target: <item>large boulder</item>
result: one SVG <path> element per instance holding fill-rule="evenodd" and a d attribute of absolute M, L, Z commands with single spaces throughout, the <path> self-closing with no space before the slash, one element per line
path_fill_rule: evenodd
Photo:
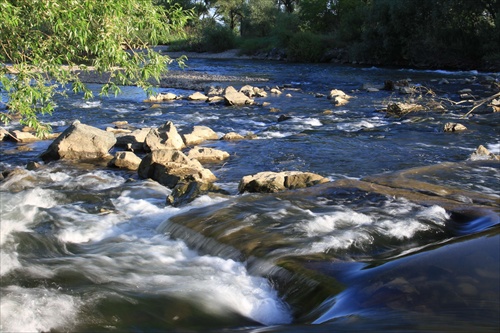
<path fill-rule="evenodd" d="M 221 150 L 211 148 L 201 147 L 193 147 L 189 152 L 187 156 L 192 159 L 195 159 L 202 163 L 210 163 L 219 162 L 224 160 L 230 157 L 229 153 Z"/>
<path fill-rule="evenodd" d="M 249 98 L 248 96 L 241 92 L 237 91 L 234 87 L 230 86 L 224 90 L 224 95 L 225 103 L 228 105 L 233 106 L 237 106 L 250 105 L 254 103 L 253 99 Z"/>
<path fill-rule="evenodd" d="M 191 159 L 179 150 L 173 149 L 165 149 L 161 150 L 154 150 L 143 158 L 138 169 L 138 173 L 141 178 L 150 178 L 170 188 L 174 188 L 179 182 L 189 182 L 194 181 L 202 183 L 209 183 L 213 182 L 217 179 L 210 170 L 204 168 L 199 161 Z"/>
<path fill-rule="evenodd" d="M 133 171 L 137 170 L 141 162 L 141 158 L 136 155 L 132 152 L 117 152 L 114 157 L 108 164 L 108 166 L 116 167 L 124 169 L 132 170 Z"/>
<path fill-rule="evenodd" d="M 88 159 L 101 159 L 109 156 L 109 150 L 113 147 L 116 142 L 116 138 L 112 133 L 87 125 L 81 123 L 77 120 L 55 139 L 45 152 L 41 154 L 41 158 L 45 161 L 63 159 L 85 160 Z"/>
<path fill-rule="evenodd" d="M 218 136 L 216 132 L 206 126 L 194 126 L 192 132 L 188 134 L 182 135 L 183 139 L 186 146 L 190 146 L 199 144 L 207 140 L 217 140 Z"/>
<path fill-rule="evenodd" d="M 117 139 L 116 146 L 122 147 L 132 151 L 143 150 L 144 148 L 144 142 L 147 136 L 151 130 L 151 128 L 144 128 L 138 129 L 133 131 L 129 133 L 121 133 L 116 136 Z"/>
<path fill-rule="evenodd" d="M 273 193 L 282 191 L 289 189 L 303 188 L 330 181 L 328 179 L 320 175 L 308 172 L 292 171 L 286 171 L 282 172 L 261 172 L 256 174 L 243 177 L 240 182 L 238 188 L 240 193 L 247 192 L 256 192 Z"/>
<path fill-rule="evenodd" d="M 151 129 L 147 135 L 144 141 L 144 150 L 148 152 L 151 151 L 165 149 L 181 149 L 185 147 L 184 142 L 181 136 L 174 125 L 171 121 L 167 121 L 164 125 L 160 126 L 161 127 Z"/>

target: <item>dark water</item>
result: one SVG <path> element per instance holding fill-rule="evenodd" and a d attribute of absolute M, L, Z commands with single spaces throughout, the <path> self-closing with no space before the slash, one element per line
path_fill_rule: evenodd
<path fill-rule="evenodd" d="M 500 149 L 499 113 L 479 112 L 464 120 L 465 109 L 419 113 L 399 119 L 375 111 L 391 100 L 402 100 L 409 97 L 386 91 L 368 93 L 359 89 L 363 83 L 381 84 L 386 80 L 411 79 L 412 83 L 430 86 L 446 98 L 457 99 L 457 91 L 466 87 L 486 96 L 487 88 L 478 82 L 487 75 L 498 78 L 497 73 L 426 71 L 290 64 L 269 62 L 190 59 L 188 70 L 218 74 L 267 77 L 269 81 L 258 86 L 288 85 L 285 94 L 257 100 L 271 102 L 271 107 L 252 106 L 235 108 L 181 100 L 150 107 L 140 89 L 125 86 L 119 96 L 85 101 L 78 96 L 59 100 L 55 115 L 47 119 L 56 131 L 62 131 L 75 120 L 104 129 L 121 119 L 136 127 L 153 127 L 171 120 L 182 134 L 188 132 L 193 125 L 207 125 L 221 135 L 230 131 L 256 134 L 258 139 L 233 142 L 211 141 L 203 145 L 230 152 L 231 157 L 223 163 L 208 166 L 218 178 L 217 184 L 230 195 L 205 195 L 182 207 L 167 206 L 164 201 L 170 190 L 150 180 L 140 180 L 135 173 L 91 165 L 54 161 L 34 171 L 19 172 L 0 183 L 1 225 L 1 300 L 0 323 L 2 332 L 155 332 L 385 332 L 497 332 L 500 327 L 500 249 L 498 202 L 500 194 L 498 162 L 469 161 L 470 154 L 481 144 L 498 154 Z M 267 194 L 237 194 L 240 177 L 262 171 L 300 170 L 318 173 L 335 181 L 442 164 L 416 176 L 416 180 L 458 190 L 455 194 L 464 204 L 464 210 L 450 210 L 439 204 L 410 201 L 401 197 L 349 188 Z M 1 141 L 1 169 L 23 168 L 51 144 L 47 141 L 21 145 Z M 327 94 L 334 87 L 355 96 L 346 106 L 334 107 L 328 99 L 315 97 L 315 93 Z M 496 208 L 479 210 L 467 201 L 471 191 L 497 202 Z M 469 130 L 459 133 L 443 133 L 442 128 L 445 122 L 462 122 Z M 291 120 L 277 122 L 279 115 L 291 116 Z M 160 89 L 186 95 L 192 91 Z M 450 85 L 437 84 L 442 77 L 450 81 Z"/>

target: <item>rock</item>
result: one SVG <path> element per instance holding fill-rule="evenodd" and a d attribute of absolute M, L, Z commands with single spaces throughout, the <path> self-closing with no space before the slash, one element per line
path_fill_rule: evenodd
<path fill-rule="evenodd" d="M 289 189 L 303 188 L 330 181 L 328 179 L 317 174 L 307 172 L 293 171 L 286 171 L 282 172 L 261 172 L 256 174 L 243 177 L 240 182 L 238 188 L 240 193 L 247 192 L 255 192 L 274 193 Z"/>
<path fill-rule="evenodd" d="M 245 94 L 238 91 L 231 86 L 230 86 L 225 89 L 224 94 L 225 103 L 230 106 L 236 106 L 249 105 L 253 104 L 254 101 L 247 96 Z"/>
<path fill-rule="evenodd" d="M 151 130 L 151 128 L 144 128 L 138 129 L 133 131 L 129 133 L 121 133 L 116 136 L 117 140 L 116 146 L 124 147 L 132 151 L 139 151 L 144 149 L 144 142 L 147 136 Z"/>
<path fill-rule="evenodd" d="M 148 152 L 161 149 L 167 149 L 171 148 L 176 149 L 181 149 L 185 147 L 184 142 L 181 136 L 177 131 L 174 125 L 171 121 L 167 121 L 165 124 L 155 129 L 151 129 L 147 135 L 144 141 L 144 150 Z"/>
<path fill-rule="evenodd" d="M 41 139 L 38 137 L 28 132 L 21 131 L 17 130 L 14 130 L 9 132 L 10 135 L 15 141 L 20 142 L 31 142 L 36 141 Z"/>
<path fill-rule="evenodd" d="M 441 85 L 446 85 L 450 83 L 447 79 L 443 78 L 437 83 Z"/>
<path fill-rule="evenodd" d="M 292 119 L 292 117 L 287 115 L 280 115 L 277 121 L 280 122 L 286 121 L 287 120 Z"/>
<path fill-rule="evenodd" d="M 178 98 L 175 94 L 171 93 L 169 93 L 163 94 L 161 93 L 155 96 L 151 96 L 144 102 L 150 102 L 155 103 L 163 101 L 169 101 L 174 100 Z"/>
<path fill-rule="evenodd" d="M 190 146 L 199 144 L 207 140 L 215 140 L 219 139 L 217 133 L 213 131 L 213 130 L 206 126 L 194 126 L 192 132 L 188 134 L 182 135 L 183 139 L 186 146 Z"/>
<path fill-rule="evenodd" d="M 221 139 L 221 140 L 232 141 L 237 140 L 241 140 L 245 139 L 244 136 L 241 135 L 237 133 L 233 132 L 228 132 L 230 133 L 226 133 Z"/>
<path fill-rule="evenodd" d="M 173 149 L 164 149 L 162 150 L 154 150 L 143 158 L 138 169 L 138 173 L 141 178 L 150 178 L 170 188 L 174 188 L 180 182 L 190 182 L 194 181 L 202 183 L 212 183 L 217 179 L 210 170 L 204 168 L 199 161 L 190 159 L 183 153 L 179 150 Z"/>
<path fill-rule="evenodd" d="M 66 159 L 82 160 L 87 159 L 101 159 L 109 156 L 109 151 L 117 141 L 113 134 L 97 128 L 83 124 L 77 120 L 55 139 L 44 153 L 40 157 L 45 161 L 51 160 Z"/>
<path fill-rule="evenodd" d="M 204 94 L 209 97 L 218 96 L 222 95 L 224 92 L 224 88 L 220 86 L 206 86 L 204 89 Z"/>
<path fill-rule="evenodd" d="M 193 147 L 189 152 L 187 156 L 192 159 L 195 159 L 202 163 L 206 163 L 219 162 L 224 160 L 230 157 L 229 153 L 224 151 L 211 148 L 197 147 Z"/>
<path fill-rule="evenodd" d="M 142 160 L 136 155 L 132 152 L 117 152 L 114 157 L 108 164 L 108 166 L 121 168 L 130 170 L 134 171 L 137 170 Z"/>
<path fill-rule="evenodd" d="M 470 159 L 471 160 L 473 161 L 478 160 L 500 160 L 500 155 L 496 155 L 491 152 L 486 148 L 484 146 L 480 145 L 476 150 L 476 151 L 471 154 Z"/>
<path fill-rule="evenodd" d="M 493 112 L 500 112 L 500 99 L 495 99 L 493 100 L 492 100 L 490 104 L 492 108 Z"/>
<path fill-rule="evenodd" d="M 187 97 L 188 100 L 195 101 L 206 101 L 208 100 L 208 96 L 204 95 L 204 94 L 199 92 L 195 92 Z"/>
<path fill-rule="evenodd" d="M 271 94 L 275 94 L 278 95 L 282 94 L 282 91 L 280 89 L 276 88 L 271 88 L 270 91 Z"/>
<path fill-rule="evenodd" d="M 468 129 L 463 125 L 459 123 L 453 123 L 449 122 L 451 123 L 446 123 L 444 126 L 444 132 L 449 132 L 464 131 Z"/>
<path fill-rule="evenodd" d="M 121 129 L 129 129 L 130 125 L 129 127 L 128 121 L 116 121 L 111 123 L 116 127 L 114 128 Z"/>
<path fill-rule="evenodd" d="M 404 103 L 399 102 L 395 103 L 392 103 L 387 106 L 386 112 L 390 115 L 401 117 L 411 112 L 421 111 L 425 109 L 422 105 L 411 103 Z"/>
<path fill-rule="evenodd" d="M 348 103 L 348 102 L 351 97 L 343 92 L 343 91 L 336 89 L 332 89 L 334 90 L 331 90 L 328 96 L 328 99 L 332 100 L 334 104 L 338 106 L 342 106 Z"/>
<path fill-rule="evenodd" d="M 239 92 L 240 92 L 251 98 L 255 96 L 256 95 L 254 89 L 254 87 L 249 85 L 246 85 L 241 88 L 240 88 Z"/>
<path fill-rule="evenodd" d="M 110 132 L 114 134 L 115 136 L 121 134 L 127 134 L 132 132 L 131 130 L 127 129 L 119 128 L 107 127 L 106 130 L 108 132 Z"/>
<path fill-rule="evenodd" d="M 225 101 L 224 97 L 220 96 L 210 96 L 209 98 L 208 96 L 207 102 L 210 103 L 214 104 L 217 103 L 221 103 Z"/>
<path fill-rule="evenodd" d="M 189 203 L 201 195 L 206 194 L 210 192 L 214 193 L 219 193 L 229 195 L 227 191 L 222 190 L 218 187 L 212 183 L 203 183 L 192 181 L 194 182 L 182 183 L 178 183 L 172 190 L 171 194 L 167 198 L 167 203 L 175 207 L 181 206 Z"/>
<path fill-rule="evenodd" d="M 26 169 L 30 171 L 32 171 L 40 168 L 41 166 L 41 164 L 37 162 L 33 161 L 31 161 L 27 163 Z"/>

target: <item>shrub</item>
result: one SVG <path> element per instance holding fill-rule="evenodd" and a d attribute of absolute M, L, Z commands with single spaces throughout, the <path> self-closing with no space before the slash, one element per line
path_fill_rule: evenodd
<path fill-rule="evenodd" d="M 287 53 L 289 61 L 302 62 L 320 62 L 325 54 L 326 46 L 321 36 L 319 36 L 310 32 L 298 32 L 292 36 L 287 46 Z"/>

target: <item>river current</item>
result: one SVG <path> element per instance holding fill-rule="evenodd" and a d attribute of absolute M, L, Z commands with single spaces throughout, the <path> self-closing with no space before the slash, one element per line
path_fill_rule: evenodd
<path fill-rule="evenodd" d="M 24 168 L 49 146 L 50 140 L 23 144 L 6 141 L 0 142 L 0 170 L 23 169 L 0 182 L 1 230 L 0 331 L 5 332 L 469 332 L 498 332 L 500 325 L 500 278 L 499 161 L 470 161 L 470 156 L 480 144 L 499 155 L 500 151 L 500 113 L 477 112 L 463 120 L 468 109 L 456 107 L 444 112 L 437 109 L 396 118 L 377 111 L 391 100 L 404 100 L 412 97 L 388 91 L 366 92 L 360 86 L 409 79 L 413 85 L 432 86 L 439 95 L 458 102 L 458 89 L 468 88 L 487 95 L 481 78 L 488 76 L 500 80 L 498 73 L 459 72 L 369 68 L 320 64 L 310 65 L 248 60 L 189 59 L 187 71 L 214 74 L 266 78 L 267 82 L 255 81 L 255 86 L 285 86 L 283 94 L 256 99 L 271 106 L 231 107 L 182 99 L 153 106 L 139 88 L 123 86 L 120 95 L 83 100 L 79 95 L 58 99 L 54 115 L 43 119 L 60 133 L 75 120 L 103 129 L 118 121 L 127 121 L 131 127 L 154 127 L 172 121 L 180 133 L 187 133 L 195 125 L 209 126 L 221 136 L 227 132 L 255 133 L 256 139 L 237 141 L 207 141 L 202 145 L 226 151 L 231 155 L 225 162 L 206 166 L 218 177 L 217 185 L 229 193 L 203 195 L 188 204 L 176 207 L 165 204 L 171 190 L 153 181 L 140 179 L 136 172 L 115 169 L 100 165 L 63 161 L 50 162 L 30 171 Z M 354 188 L 328 188 L 272 194 L 238 194 L 239 179 L 258 172 L 295 170 L 319 173 L 332 181 L 362 179 L 372 176 L 429 167 L 429 171 L 419 174 L 419 180 L 454 188 L 466 207 L 468 193 L 475 192 L 493 199 L 493 209 L 475 209 L 463 213 L 435 202 L 426 203 L 402 196 L 371 192 Z M 340 89 L 353 96 L 346 106 L 335 106 L 325 97 L 331 89 Z M 447 122 L 463 122 L 468 131 L 447 134 L 442 127 Z M 189 95 L 191 90 L 162 88 L 158 91 Z M 282 114 L 291 117 L 285 121 L 277 121 Z M 5 128 L 19 128 L 14 122 Z M 450 84 L 437 84 L 445 78 Z M 98 92 L 98 84 L 89 85 Z"/>

